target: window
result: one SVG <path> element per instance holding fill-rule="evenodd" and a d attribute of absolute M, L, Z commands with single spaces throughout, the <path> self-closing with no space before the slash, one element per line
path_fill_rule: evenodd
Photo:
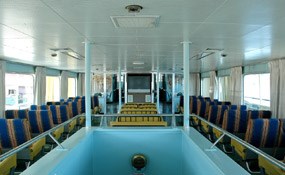
<path fill-rule="evenodd" d="M 59 101 L 60 99 L 60 78 L 56 76 L 46 76 L 46 101 Z"/>
<path fill-rule="evenodd" d="M 230 101 L 230 76 L 226 76 L 224 77 L 219 77 L 219 101 Z"/>
<path fill-rule="evenodd" d="M 250 74 L 252 75 L 248 75 L 244 76 L 244 103 L 249 107 L 247 108 L 256 109 L 270 109 L 270 74 Z"/>
<path fill-rule="evenodd" d="M 74 78 L 68 78 L 68 97 L 75 97 L 76 95 L 76 79 Z"/>
<path fill-rule="evenodd" d="M 33 75 L 19 74 L 12 74 L 6 73 L 5 76 L 5 89 L 6 96 L 5 100 L 6 100 L 5 104 L 5 108 L 6 110 L 13 109 L 24 109 L 28 108 L 33 104 L 33 100 L 34 96 L 33 93 L 34 77 Z"/>
<path fill-rule="evenodd" d="M 201 95 L 204 97 L 209 97 L 209 92 L 210 82 L 210 78 L 203 78 L 201 82 Z"/>

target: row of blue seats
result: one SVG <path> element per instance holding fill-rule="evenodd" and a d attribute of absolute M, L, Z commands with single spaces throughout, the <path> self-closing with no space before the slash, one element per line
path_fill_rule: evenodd
<path fill-rule="evenodd" d="M 210 122 L 233 134 L 274 157 L 280 160 L 285 160 L 285 130 L 284 119 L 271 119 L 271 111 L 261 110 L 250 110 L 246 111 L 246 106 L 242 105 L 241 106 L 231 105 L 215 105 L 216 103 L 206 100 L 201 100 L 197 98 L 193 100 L 197 105 L 197 115 L 201 115 Z M 219 141 L 221 147 L 225 152 L 230 153 L 226 148 L 232 148 L 237 158 L 243 162 L 245 167 L 251 167 L 248 162 L 257 161 L 257 157 L 259 158 L 258 162 L 260 167 L 264 172 L 266 174 L 282 174 L 285 172 L 277 167 L 271 167 L 274 166 L 261 156 L 258 156 L 236 141 L 225 136 L 224 138 Z M 196 127 L 212 141 L 216 141 L 222 134 L 218 129 L 212 128 L 204 122 L 194 117 L 192 121 Z M 250 172 L 250 168 L 248 168 Z"/>
<path fill-rule="evenodd" d="M 85 101 L 85 96 L 78 96 L 74 97 L 70 97 L 67 99 L 62 99 L 59 101 L 49 101 L 45 104 L 50 105 L 61 105 L 65 104 L 69 102 L 72 102 Z M 98 96 L 94 95 L 95 96 L 91 96 L 91 109 L 95 109 L 94 108 L 99 106 L 99 101 Z"/>

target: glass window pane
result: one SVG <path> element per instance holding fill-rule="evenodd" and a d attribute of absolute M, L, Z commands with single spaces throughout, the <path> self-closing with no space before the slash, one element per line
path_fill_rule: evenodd
<path fill-rule="evenodd" d="M 5 110 L 12 109 L 24 109 L 28 108 L 33 104 L 33 100 L 34 96 L 33 93 L 34 77 L 33 75 L 17 74 L 10 74 L 6 73 L 5 75 L 5 79 L 6 99 Z"/>
<path fill-rule="evenodd" d="M 76 79 L 74 78 L 68 78 L 68 97 L 75 97 L 76 95 Z"/>
<path fill-rule="evenodd" d="M 244 102 L 249 108 L 256 109 L 269 109 L 270 107 L 270 74 L 253 74 L 251 75 L 246 75 L 244 78 Z"/>
<path fill-rule="evenodd" d="M 204 97 L 209 97 L 209 92 L 210 82 L 210 78 L 203 78 L 202 81 L 202 88 L 201 95 Z"/>
<path fill-rule="evenodd" d="M 60 78 L 55 76 L 46 76 L 46 101 L 59 101 L 60 99 Z"/>

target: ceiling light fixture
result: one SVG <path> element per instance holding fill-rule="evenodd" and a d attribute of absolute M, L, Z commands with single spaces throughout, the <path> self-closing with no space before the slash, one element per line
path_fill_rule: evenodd
<path fill-rule="evenodd" d="M 145 63 L 141 61 L 134 61 L 133 64 L 136 65 L 143 65 Z"/>
<path fill-rule="evenodd" d="M 55 52 L 59 52 L 66 55 L 74 58 L 79 60 L 83 60 L 85 57 L 71 49 L 72 48 L 51 48 L 49 49 Z"/>
<path fill-rule="evenodd" d="M 160 16 L 154 15 L 137 15 L 135 16 L 112 16 L 110 17 L 112 21 L 114 26 L 117 28 L 153 28 L 157 27 L 159 20 Z"/>

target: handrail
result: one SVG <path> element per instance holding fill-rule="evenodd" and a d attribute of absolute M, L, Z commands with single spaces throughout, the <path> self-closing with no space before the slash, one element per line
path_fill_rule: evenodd
<path fill-rule="evenodd" d="M 7 158 L 12 155 L 24 149 L 35 142 L 48 135 L 59 128 L 64 126 L 71 122 L 71 121 L 75 120 L 80 117 L 84 116 L 86 115 L 80 114 L 58 125 L 57 125 L 49 130 L 44 132 L 33 138 L 18 146 L 17 147 L 10 150 L 5 153 L 0 155 L 0 161 L 5 160 L 3 159 Z"/>
<path fill-rule="evenodd" d="M 283 170 L 285 170 L 285 164 L 282 162 L 269 155 L 262 151 L 250 144 L 229 132 L 221 128 L 201 117 L 200 116 L 191 114 L 190 116 L 193 117 L 193 116 L 198 118 L 200 120 L 206 123 L 212 127 L 222 132 L 224 136 L 225 135 L 226 135 L 231 138 L 235 140 L 244 146 L 248 148 L 255 153 L 262 156 L 263 157 L 269 161 Z M 211 149 L 213 147 L 212 145 Z M 215 145 L 214 143 L 213 145 Z"/>

